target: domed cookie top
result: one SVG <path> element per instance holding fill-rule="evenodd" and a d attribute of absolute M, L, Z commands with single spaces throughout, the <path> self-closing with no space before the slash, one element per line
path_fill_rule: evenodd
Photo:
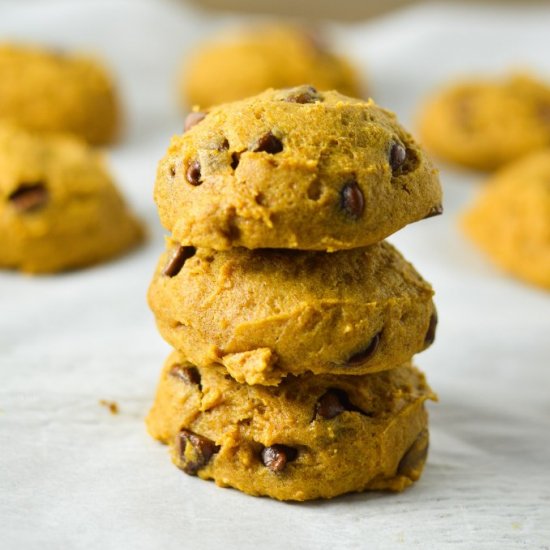
<path fill-rule="evenodd" d="M 94 264 L 120 254 L 143 240 L 143 231 L 141 225 L 128 209 L 113 183 L 99 155 L 75 138 L 67 136 L 37 136 L 7 125 L 0 125 L 0 266 L 35 273 L 47 273 Z"/>
<path fill-rule="evenodd" d="M 497 172 L 488 182 L 473 205 L 466 213 L 463 219 L 463 227 L 470 238 L 498 265 L 520 278 L 550 290 L 550 149 L 531 154 Z"/>
<path fill-rule="evenodd" d="M 495 169 L 532 151 L 550 145 L 550 86 L 525 75 L 513 75 L 500 80 L 472 80 L 452 85 L 436 94 L 427 102 L 420 116 L 420 135 L 427 148 L 444 159 L 473 168 L 486 169 Z"/>
<path fill-rule="evenodd" d="M 154 405 L 147 419 L 147 426 L 152 436 L 170 445 L 175 464 L 188 474 L 214 480 L 221 486 L 231 486 L 253 495 L 265 495 L 282 500 L 304 500 L 333 497 L 348 492 L 370 490 L 403 490 L 420 477 L 428 449 L 427 415 L 423 403 L 435 397 L 420 371 L 406 365 L 381 373 L 362 376 L 307 376 L 289 379 L 276 388 L 243 385 L 227 378 L 220 367 L 196 367 L 174 352 L 169 358 L 162 374 Z"/>
<path fill-rule="evenodd" d="M 333 89 L 352 96 L 360 95 L 357 75 L 347 60 L 328 51 L 321 34 L 291 25 L 271 24 L 242 30 L 200 46 L 186 61 L 180 82 L 181 94 L 188 104 L 206 107 L 245 98 L 259 93 L 269 88 L 283 88 L 310 83 L 321 89 Z"/>
<path fill-rule="evenodd" d="M 100 64 L 94 60 L 78 56 L 71 56 L 30 47 L 0 44 L 0 120 L 8 121 L 30 130 L 45 132 L 65 132 L 75 134 L 92 144 L 103 144 L 111 142 L 117 135 L 120 123 L 120 116 L 117 98 L 111 78 Z"/>
<path fill-rule="evenodd" d="M 149 291 L 149 303 L 156 317 L 160 333 L 173 346 L 197 365 L 223 364 L 231 376 L 241 383 L 275 385 L 288 375 L 308 372 L 357 375 L 393 368 L 429 346 L 434 341 L 437 318 L 432 300 L 433 290 L 390 244 L 383 242 L 371 246 L 331 253 L 283 250 L 249 250 L 240 248 L 224 251 L 173 246 L 161 258 Z"/>
<path fill-rule="evenodd" d="M 336 92 L 318 92 L 309 86 L 285 90 L 270 90 L 253 98 L 213 108 L 203 119 L 195 112 L 188 118 L 188 132 L 172 139 L 168 152 L 159 164 L 155 189 L 155 197 L 162 223 L 181 244 L 220 249 L 241 246 L 249 248 L 290 248 L 331 251 L 367 245 L 379 241 L 407 224 L 441 212 L 441 190 L 435 169 L 411 137 L 397 122 L 393 114 L 380 108 L 371 99 L 367 102 L 346 97 Z"/>

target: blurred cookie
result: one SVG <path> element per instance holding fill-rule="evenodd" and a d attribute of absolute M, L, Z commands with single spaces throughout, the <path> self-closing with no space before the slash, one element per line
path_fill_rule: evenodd
<path fill-rule="evenodd" d="M 502 169 L 489 180 L 474 204 L 463 217 L 463 227 L 467 235 L 497 264 L 510 273 L 531 283 L 550 289 L 550 148 L 530 155 Z"/>
<path fill-rule="evenodd" d="M 424 145 L 435 154 L 446 160 L 469 167 L 487 170 L 495 169 L 528 153 L 546 146 L 550 145 L 550 86 L 538 81 L 527 75 L 512 75 L 500 80 L 474 80 L 452 85 L 435 94 L 425 105 L 420 118 L 420 135 Z"/>
<path fill-rule="evenodd" d="M 147 420 L 150 435 L 170 445 L 173 462 L 186 473 L 213 480 L 220 486 L 230 486 L 252 495 L 265 495 L 282 500 L 304 500 L 333 497 L 344 493 L 371 490 L 401 491 L 420 477 L 428 450 L 427 416 L 423 402 L 435 398 L 421 372 L 409 366 L 402 366 L 386 372 L 362 376 L 309 376 L 288 379 L 276 388 L 241 385 L 226 376 L 223 369 L 215 366 L 201 368 L 188 363 L 180 354 L 172 353 L 162 374 L 155 402 Z"/>
<path fill-rule="evenodd" d="M 335 92 L 319 92 L 309 86 L 283 90 L 270 90 L 246 100 L 219 106 L 203 116 L 195 112 L 188 121 L 186 133 L 173 138 L 166 155 L 159 164 L 155 189 L 155 198 L 162 224 L 181 244 L 220 249 L 242 246 L 249 248 L 289 248 L 331 251 L 368 245 L 381 240 L 409 223 L 440 213 L 442 196 L 436 170 L 412 138 L 398 123 L 393 114 L 377 106 L 374 102 L 352 99 Z"/>
<path fill-rule="evenodd" d="M 179 246 L 174 242 L 161 258 L 148 295 L 161 335 L 195 364 L 221 363 L 239 383 L 277 385 L 286 375 L 306 373 L 363 374 L 395 367 L 430 345 L 435 337 L 436 314 L 432 300 L 433 290 L 390 244 L 383 242 L 369 247 L 331 253 L 278 250 L 251 250 L 237 248 L 224 252 Z"/>
<path fill-rule="evenodd" d="M 105 144 L 113 141 L 119 131 L 120 117 L 117 99 L 111 78 L 99 62 L 83 57 L 62 54 L 25 46 L 0 44 L 0 120 L 11 122 L 30 130 L 44 132 L 65 132 L 75 134 L 94 145 Z"/>
<path fill-rule="evenodd" d="M 347 60 L 330 52 L 322 45 L 320 36 L 295 26 L 273 24 L 248 29 L 215 42 L 206 43 L 197 49 L 187 60 L 180 79 L 181 94 L 186 105 L 198 105 L 204 108 L 258 94 L 269 88 L 281 88 L 311 84 L 323 90 L 337 90 L 345 95 L 361 96 L 356 72 Z"/>
<path fill-rule="evenodd" d="M 0 125 L 0 266 L 19 269 L 31 273 L 46 273 L 81 267 L 100 262 L 120 254 L 133 247 L 143 239 L 143 228 L 129 210 L 114 185 L 99 155 L 74 138 L 67 136 L 37 136 L 7 125 Z"/>

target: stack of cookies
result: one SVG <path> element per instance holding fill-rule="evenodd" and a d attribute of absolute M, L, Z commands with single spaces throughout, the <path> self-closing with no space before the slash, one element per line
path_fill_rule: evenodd
<path fill-rule="evenodd" d="M 400 491 L 420 477 L 428 445 L 427 417 L 423 402 L 434 397 L 422 374 L 411 365 L 411 358 L 434 342 L 436 319 L 432 289 L 395 248 L 382 240 L 407 224 L 441 212 L 441 191 L 436 172 L 424 154 L 391 114 L 372 103 L 304 86 L 292 89 L 270 90 L 251 98 L 190 115 L 184 135 L 175 137 L 159 166 L 155 194 L 162 223 L 171 233 L 150 287 L 149 302 L 162 335 L 175 349 L 165 364 L 154 405 L 146 422 L 152 436 L 170 445 L 175 464 L 189 474 L 249 493 L 285 500 L 305 500 L 370 489 Z"/>

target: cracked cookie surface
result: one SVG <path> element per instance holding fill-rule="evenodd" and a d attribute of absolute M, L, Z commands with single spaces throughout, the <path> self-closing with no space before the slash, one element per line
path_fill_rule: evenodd
<path fill-rule="evenodd" d="M 528 75 L 515 74 L 498 80 L 472 80 L 452 85 L 435 94 L 426 103 L 420 116 L 420 138 L 429 151 L 446 160 L 469 167 L 487 170 L 496 169 L 533 151 L 550 145 L 550 86 Z"/>
<path fill-rule="evenodd" d="M 502 169 L 490 178 L 474 203 L 463 217 L 462 224 L 465 232 L 495 263 L 508 272 L 531 283 L 550 289 L 550 148 L 530 155 Z"/>
<path fill-rule="evenodd" d="M 112 142 L 119 133 L 120 117 L 117 95 L 111 78 L 99 62 L 89 58 L 44 50 L 27 46 L 4 44 L 0 44 L 0 121 L 7 121 L 32 131 L 49 132 L 64 132 L 77 135 L 91 144 L 98 145 Z"/>
<path fill-rule="evenodd" d="M 419 478 L 426 458 L 428 445 L 427 415 L 423 402 L 435 398 L 422 373 L 408 364 L 385 372 L 361 376 L 317 376 L 291 377 L 275 388 L 242 385 L 229 378 L 221 367 L 195 367 L 175 351 L 168 359 L 162 374 L 155 402 L 147 418 L 148 430 L 153 437 L 169 445 L 174 463 L 186 473 L 213 480 L 220 486 L 230 486 L 252 495 L 265 495 L 282 500 L 305 500 L 333 497 L 344 493 L 371 490 L 401 491 Z"/>
<path fill-rule="evenodd" d="M 286 90 L 270 90 L 252 98 L 214 108 L 202 117 L 197 112 L 184 135 L 173 137 L 167 153 L 159 164 L 155 188 L 155 198 L 163 226 L 182 244 L 221 250 L 240 246 L 248 248 L 283 248 L 331 251 L 369 245 L 379 241 L 408 224 L 441 212 L 441 190 L 435 169 L 411 137 L 397 122 L 393 114 L 378 107 L 374 102 L 352 99 L 335 92 L 321 92 L 305 86 Z"/>
<path fill-rule="evenodd" d="M 320 35 L 289 25 L 264 25 L 238 33 L 230 34 L 218 41 L 205 43 L 189 56 L 183 69 L 180 81 L 181 96 L 188 105 L 198 105 L 204 108 L 258 94 L 269 88 L 280 88 L 296 86 L 309 83 L 323 89 L 333 89 L 352 96 L 361 96 L 357 73 L 346 59 L 331 52 L 316 38 Z"/>
<path fill-rule="evenodd" d="M 100 262 L 121 254 L 141 242 L 144 236 L 142 226 L 129 210 L 113 182 L 99 154 L 71 136 L 51 135 L 45 136 L 35 135 L 8 125 L 0 125 L 0 266 L 19 269 L 31 273 L 49 273 L 82 267 Z"/>
<path fill-rule="evenodd" d="M 250 384 L 277 385 L 285 375 L 305 373 L 362 374 L 391 368 L 407 360 L 433 342 L 437 318 L 432 300 L 433 290 L 389 243 L 383 242 L 364 248 L 328 253 L 310 251 L 233 249 L 227 252 L 183 247 L 169 240 L 167 250 L 160 260 L 148 293 L 149 304 L 155 315 L 160 333 L 169 343 L 197 365 L 221 363 L 238 382 Z"/>

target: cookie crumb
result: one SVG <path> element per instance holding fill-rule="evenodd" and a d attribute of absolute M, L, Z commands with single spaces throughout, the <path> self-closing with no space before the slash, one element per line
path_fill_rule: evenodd
<path fill-rule="evenodd" d="M 114 401 L 111 401 L 102 399 L 98 401 L 100 405 L 105 407 L 108 408 L 109 412 L 114 415 L 119 414 L 119 408 L 118 404 Z"/>

